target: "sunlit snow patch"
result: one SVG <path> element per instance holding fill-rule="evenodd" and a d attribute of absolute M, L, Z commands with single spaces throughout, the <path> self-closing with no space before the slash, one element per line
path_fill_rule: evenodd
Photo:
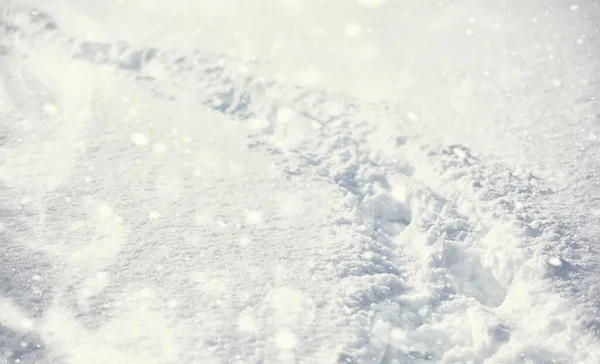
<path fill-rule="evenodd" d="M 547 263 L 552 266 L 555 267 L 559 267 L 563 265 L 563 260 L 559 257 L 551 257 L 547 259 Z"/>
<path fill-rule="evenodd" d="M 130 135 L 131 142 L 136 145 L 139 146 L 146 146 L 150 141 L 150 140 L 147 135 L 144 134 L 139 132 L 135 132 Z"/>

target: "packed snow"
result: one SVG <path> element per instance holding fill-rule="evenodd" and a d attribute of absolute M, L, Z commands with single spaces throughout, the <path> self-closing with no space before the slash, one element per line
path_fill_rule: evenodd
<path fill-rule="evenodd" d="M 594 2 L 481 1 L 319 0 L 196 1 L 96 0 L 4 0 L 0 5 L 0 363 L 112 364 L 229 363 L 245 364 L 560 363 L 600 363 L 600 228 L 597 101 L 600 7 Z"/>

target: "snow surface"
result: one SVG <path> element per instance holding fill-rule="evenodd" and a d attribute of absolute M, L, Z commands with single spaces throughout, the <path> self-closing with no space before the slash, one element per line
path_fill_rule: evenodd
<path fill-rule="evenodd" d="M 0 201 L 0 363 L 285 363 L 335 364 L 466 363 L 600 363 L 600 272 L 597 144 L 600 133 L 596 112 L 599 7 L 595 2 L 478 1 L 428 2 L 387 0 L 271 1 L 19 0 L 1 3 L 0 79 Z"/>

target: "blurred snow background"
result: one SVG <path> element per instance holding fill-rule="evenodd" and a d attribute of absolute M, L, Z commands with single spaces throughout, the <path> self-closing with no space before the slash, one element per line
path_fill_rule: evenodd
<path fill-rule="evenodd" d="M 597 76 L 599 7 L 594 1 L 504 1 L 284 0 L 278 1 L 6 0 L 2 5 L 0 124 L 2 151 L 0 170 L 3 191 L 0 344 L 5 362 L 80 363 L 550 363 L 598 363 L 598 172 Z"/>

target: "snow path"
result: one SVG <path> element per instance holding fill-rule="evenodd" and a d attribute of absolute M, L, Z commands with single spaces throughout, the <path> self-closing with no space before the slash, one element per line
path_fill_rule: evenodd
<path fill-rule="evenodd" d="M 199 52 L 186 58 L 160 50 L 78 41 L 48 28 L 52 21 L 40 12 L 33 18 L 27 9 L 15 12 L 16 28 L 10 28 L 15 46 L 3 48 L 2 67 L 6 93 L 2 98 L 2 119 L 20 121 L 1 125 L 6 129 L 0 177 L 5 185 L 4 262 L 1 321 L 6 359 L 29 362 L 100 363 L 238 362 L 243 363 L 438 363 L 598 362 L 599 354 L 593 307 L 585 307 L 593 291 L 576 298 L 568 290 L 579 288 L 584 249 L 559 214 L 544 209 L 543 202 L 555 194 L 534 176 L 478 160 L 464 146 L 438 147 L 420 139 L 414 123 L 386 104 L 367 104 L 329 92 L 293 87 L 256 76 L 250 66 L 232 58 Z M 556 256 L 566 246 L 574 263 Z M 61 83 L 78 84 L 78 89 L 60 88 Z M 43 72 L 52 64 L 57 73 Z"/>

